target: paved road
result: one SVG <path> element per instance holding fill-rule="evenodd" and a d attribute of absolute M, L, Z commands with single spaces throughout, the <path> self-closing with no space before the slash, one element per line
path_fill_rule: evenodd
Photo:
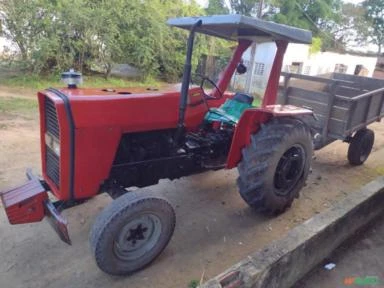
<path fill-rule="evenodd" d="M 344 287 L 384 287 L 384 214 L 369 227 L 357 235 L 347 243 L 338 248 L 330 257 L 315 269 L 303 280 L 295 285 L 295 288 L 321 288 L 330 287 L 335 288 Z M 324 264 L 332 262 L 337 266 L 331 270 L 324 269 Z"/>

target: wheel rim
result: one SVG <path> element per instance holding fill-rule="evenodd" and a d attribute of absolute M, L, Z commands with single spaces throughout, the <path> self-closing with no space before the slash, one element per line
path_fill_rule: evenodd
<path fill-rule="evenodd" d="M 363 162 L 367 159 L 371 149 L 371 140 L 366 137 L 362 143 L 361 147 L 360 160 L 362 162 Z"/>
<path fill-rule="evenodd" d="M 114 252 L 117 257 L 124 261 L 132 261 L 141 257 L 152 249 L 154 248 L 160 237 L 162 230 L 162 225 L 159 217 L 153 214 L 144 214 L 131 220 L 121 228 L 114 242 Z"/>
<path fill-rule="evenodd" d="M 280 159 L 277 166 L 274 178 L 274 184 L 276 189 L 276 193 L 283 196 L 287 195 L 294 187 L 302 176 L 303 171 L 306 157 L 304 148 L 300 145 L 295 145 L 287 150 Z"/>

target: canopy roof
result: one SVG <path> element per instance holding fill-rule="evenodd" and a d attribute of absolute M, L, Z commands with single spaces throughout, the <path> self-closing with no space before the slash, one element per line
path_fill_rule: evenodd
<path fill-rule="evenodd" d="M 191 17 L 173 18 L 166 21 L 169 25 L 189 30 L 191 26 L 201 19 L 203 24 L 195 31 L 202 33 L 230 40 L 236 41 L 240 39 L 259 40 L 267 39 L 278 40 L 285 40 L 294 43 L 299 43 L 310 44 L 312 41 L 312 34 L 310 31 L 272 22 L 246 16 L 238 15 L 215 15 L 211 16 Z"/>

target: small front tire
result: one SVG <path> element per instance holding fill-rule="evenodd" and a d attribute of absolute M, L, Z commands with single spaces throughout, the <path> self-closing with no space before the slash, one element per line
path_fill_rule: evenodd
<path fill-rule="evenodd" d="M 361 129 L 355 133 L 350 142 L 348 152 L 348 159 L 350 164 L 355 166 L 362 165 L 366 161 L 372 150 L 374 142 L 374 132 L 369 129 Z"/>
<path fill-rule="evenodd" d="M 127 275 L 143 268 L 151 263 L 163 250 L 167 245 L 173 234 L 175 226 L 175 213 L 169 202 L 164 199 L 154 195 L 148 189 L 138 193 L 134 192 L 128 193 L 121 196 L 116 199 L 100 213 L 91 229 L 90 236 L 90 245 L 99 268 L 106 273 L 114 275 Z"/>

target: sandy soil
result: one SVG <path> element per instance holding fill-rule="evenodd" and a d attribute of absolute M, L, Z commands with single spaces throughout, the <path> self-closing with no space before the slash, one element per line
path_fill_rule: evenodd
<path fill-rule="evenodd" d="M 308 184 L 302 191 L 300 199 L 296 200 L 290 210 L 277 218 L 268 218 L 255 213 L 243 202 L 238 194 L 235 182 L 237 170 L 210 172 L 173 181 L 163 180 L 151 189 L 168 198 L 175 207 L 177 215 L 177 228 L 169 245 L 160 257 L 150 266 L 144 270 L 129 277 L 112 277 L 101 272 L 96 266 L 88 246 L 88 234 L 96 214 L 111 201 L 107 195 L 101 195 L 80 206 L 65 211 L 64 215 L 68 218 L 73 245 L 69 246 L 61 242 L 46 222 L 14 226 L 9 225 L 4 212 L 0 210 L 0 287 L 5 288 L 29 287 L 33 288 L 48 287 L 109 287 L 113 288 L 124 287 L 136 288 L 141 287 L 187 287 L 190 281 L 210 278 L 241 259 L 251 252 L 282 236 L 291 228 L 325 209 L 344 196 L 377 176 L 384 174 L 384 160 L 374 152 L 364 166 L 354 167 L 349 166 L 346 158 L 347 144 L 337 142 L 316 153 L 317 158 L 313 165 L 313 173 L 309 176 Z M 32 167 L 38 174 L 40 167 L 38 116 L 30 118 L 6 114 L 0 116 L 0 189 L 21 183 L 24 179 L 25 167 Z M 384 125 L 376 123 L 371 126 L 376 131 L 376 140 L 374 150 L 384 149 Z"/>

